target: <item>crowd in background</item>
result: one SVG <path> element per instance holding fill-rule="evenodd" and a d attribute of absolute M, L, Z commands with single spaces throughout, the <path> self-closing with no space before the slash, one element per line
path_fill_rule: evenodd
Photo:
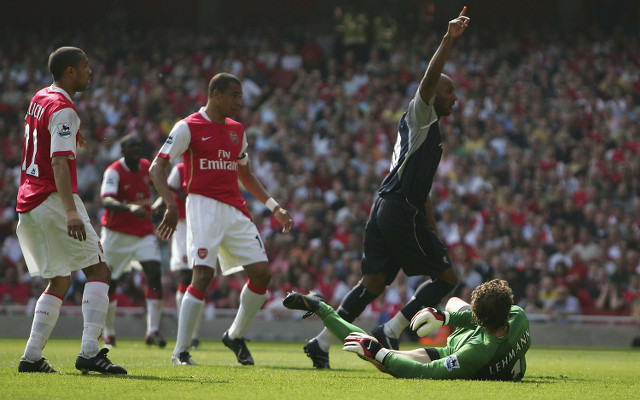
<path fill-rule="evenodd" d="M 433 27 L 425 19 L 423 28 L 408 36 L 388 14 L 370 19 L 364 13 L 346 9 L 335 20 L 311 30 L 293 26 L 285 33 L 264 27 L 237 31 L 218 28 L 212 31 L 161 26 L 124 28 L 114 20 L 83 33 L 62 27 L 53 38 L 49 30 L 34 30 L 0 47 L 0 298 L 4 304 L 27 304 L 43 290 L 43 280 L 29 277 L 15 233 L 15 202 L 20 173 L 25 110 L 33 93 L 52 82 L 44 59 L 58 44 L 76 44 L 88 53 L 93 71 L 90 88 L 75 99 L 87 145 L 78 151 L 77 165 L 80 193 L 98 232 L 101 213 L 100 184 L 105 167 L 120 157 L 119 138 L 135 132 L 145 141 L 144 157 L 152 160 L 175 123 L 207 102 L 207 82 L 216 72 L 229 71 L 243 80 L 244 106 L 236 117 L 246 126 L 251 166 L 269 192 L 293 214 L 296 224 L 293 234 L 284 235 L 264 205 L 247 196 L 253 216 L 264 238 L 273 273 L 267 308 L 277 309 L 286 290 L 317 291 L 334 307 L 359 279 L 362 234 L 378 185 L 388 170 L 399 121 L 441 39 L 444 25 Z M 500 35 L 470 28 L 457 45 L 444 70 L 456 81 L 458 101 L 452 114 L 440 121 L 444 152 L 432 193 L 439 233 L 447 245 L 461 281 L 453 293 L 469 301 L 470 291 L 483 281 L 500 276 L 511 284 L 517 301 L 527 312 L 549 314 L 555 319 L 571 314 L 640 315 L 640 37 L 592 26 L 589 32 L 559 33 L 543 29 Z M 372 306 L 370 311 L 391 316 L 411 297 L 414 288 L 425 278 L 401 275 Z M 218 308 L 235 308 L 244 276 L 217 277 L 207 295 L 208 304 Z M 119 306 L 144 306 L 144 277 L 134 271 L 119 285 Z M 169 246 L 163 242 L 165 307 L 172 307 L 176 281 L 168 270 Z M 79 304 L 84 278 L 77 274 L 65 303 Z"/>

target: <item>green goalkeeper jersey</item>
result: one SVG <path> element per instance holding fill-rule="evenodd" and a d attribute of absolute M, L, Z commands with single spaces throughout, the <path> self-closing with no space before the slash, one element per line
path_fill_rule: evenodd
<path fill-rule="evenodd" d="M 426 364 L 415 361 L 389 353 L 384 360 L 384 366 L 395 376 L 405 378 L 460 379 L 473 379 L 517 381 L 521 379 L 524 375 L 526 367 L 525 355 L 531 344 L 529 321 L 523 309 L 517 306 L 512 305 L 509 317 L 509 330 L 507 336 L 497 337 L 487 333 L 473 322 L 471 310 L 459 312 L 451 312 L 448 325 L 458 327 L 448 338 L 446 347 L 436 349 L 441 358 Z"/>

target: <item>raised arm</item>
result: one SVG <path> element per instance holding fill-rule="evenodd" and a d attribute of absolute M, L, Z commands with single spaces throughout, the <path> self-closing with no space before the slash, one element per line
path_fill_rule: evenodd
<path fill-rule="evenodd" d="M 443 70 L 445 62 L 454 39 L 462 35 L 469 23 L 470 19 L 464 15 L 468 7 L 464 6 L 459 16 L 449 22 L 448 29 L 434 55 L 430 61 L 427 69 L 420 85 L 420 93 L 424 103 L 428 102 L 435 93 L 437 85 Z"/>

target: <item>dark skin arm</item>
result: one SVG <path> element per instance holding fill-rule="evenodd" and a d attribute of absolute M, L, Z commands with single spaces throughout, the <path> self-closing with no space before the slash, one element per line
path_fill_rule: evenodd
<path fill-rule="evenodd" d="M 144 207 L 140 205 L 123 202 L 119 201 L 115 197 L 111 196 L 107 196 L 102 199 L 102 204 L 104 208 L 111 211 L 120 212 L 126 211 L 134 213 L 138 218 L 142 219 L 146 217 L 147 213 Z"/>
<path fill-rule="evenodd" d="M 71 187 L 71 176 L 68 164 L 68 158 L 65 154 L 64 156 L 54 156 L 52 159 L 52 165 L 57 191 L 61 198 L 65 210 L 68 235 L 81 241 L 86 240 L 86 233 L 84 224 L 76 208 Z"/>
<path fill-rule="evenodd" d="M 167 182 L 167 169 L 170 164 L 168 160 L 160 157 L 156 157 L 150 166 L 149 173 L 156 189 L 167 207 L 162 220 L 157 229 L 159 237 L 165 240 L 170 239 L 176 228 L 178 221 L 178 207 L 176 202 L 172 195 L 172 192 Z"/>
<path fill-rule="evenodd" d="M 435 94 L 437 85 L 443 70 L 450 49 L 454 39 L 460 36 L 466 29 L 470 20 L 465 14 L 468 7 L 465 6 L 457 18 L 450 21 L 448 25 L 448 29 L 430 62 L 423 78 L 420 84 L 420 92 L 422 99 L 426 104 Z"/>
<path fill-rule="evenodd" d="M 266 191 L 258 179 L 254 174 L 249 165 L 242 165 L 238 164 L 238 173 L 239 179 L 247 190 L 260 201 L 265 203 L 270 196 Z M 294 226 L 294 222 L 288 211 L 280 206 L 277 206 L 273 211 L 274 215 L 278 221 L 282 224 L 283 228 L 282 232 L 288 233 Z"/>

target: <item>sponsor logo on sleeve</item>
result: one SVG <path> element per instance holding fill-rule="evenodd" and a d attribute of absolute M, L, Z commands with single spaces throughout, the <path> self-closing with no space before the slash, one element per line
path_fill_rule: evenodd
<path fill-rule="evenodd" d="M 447 369 L 449 371 L 460 368 L 460 366 L 458 360 L 457 355 L 452 355 L 443 360 L 444 364 L 444 365 Z"/>
<path fill-rule="evenodd" d="M 56 133 L 61 137 L 65 139 L 68 139 L 71 135 L 72 122 L 64 122 L 64 123 L 60 123 L 56 124 Z"/>
<path fill-rule="evenodd" d="M 166 144 L 172 144 L 174 141 L 173 137 L 170 134 L 165 141 Z"/>

